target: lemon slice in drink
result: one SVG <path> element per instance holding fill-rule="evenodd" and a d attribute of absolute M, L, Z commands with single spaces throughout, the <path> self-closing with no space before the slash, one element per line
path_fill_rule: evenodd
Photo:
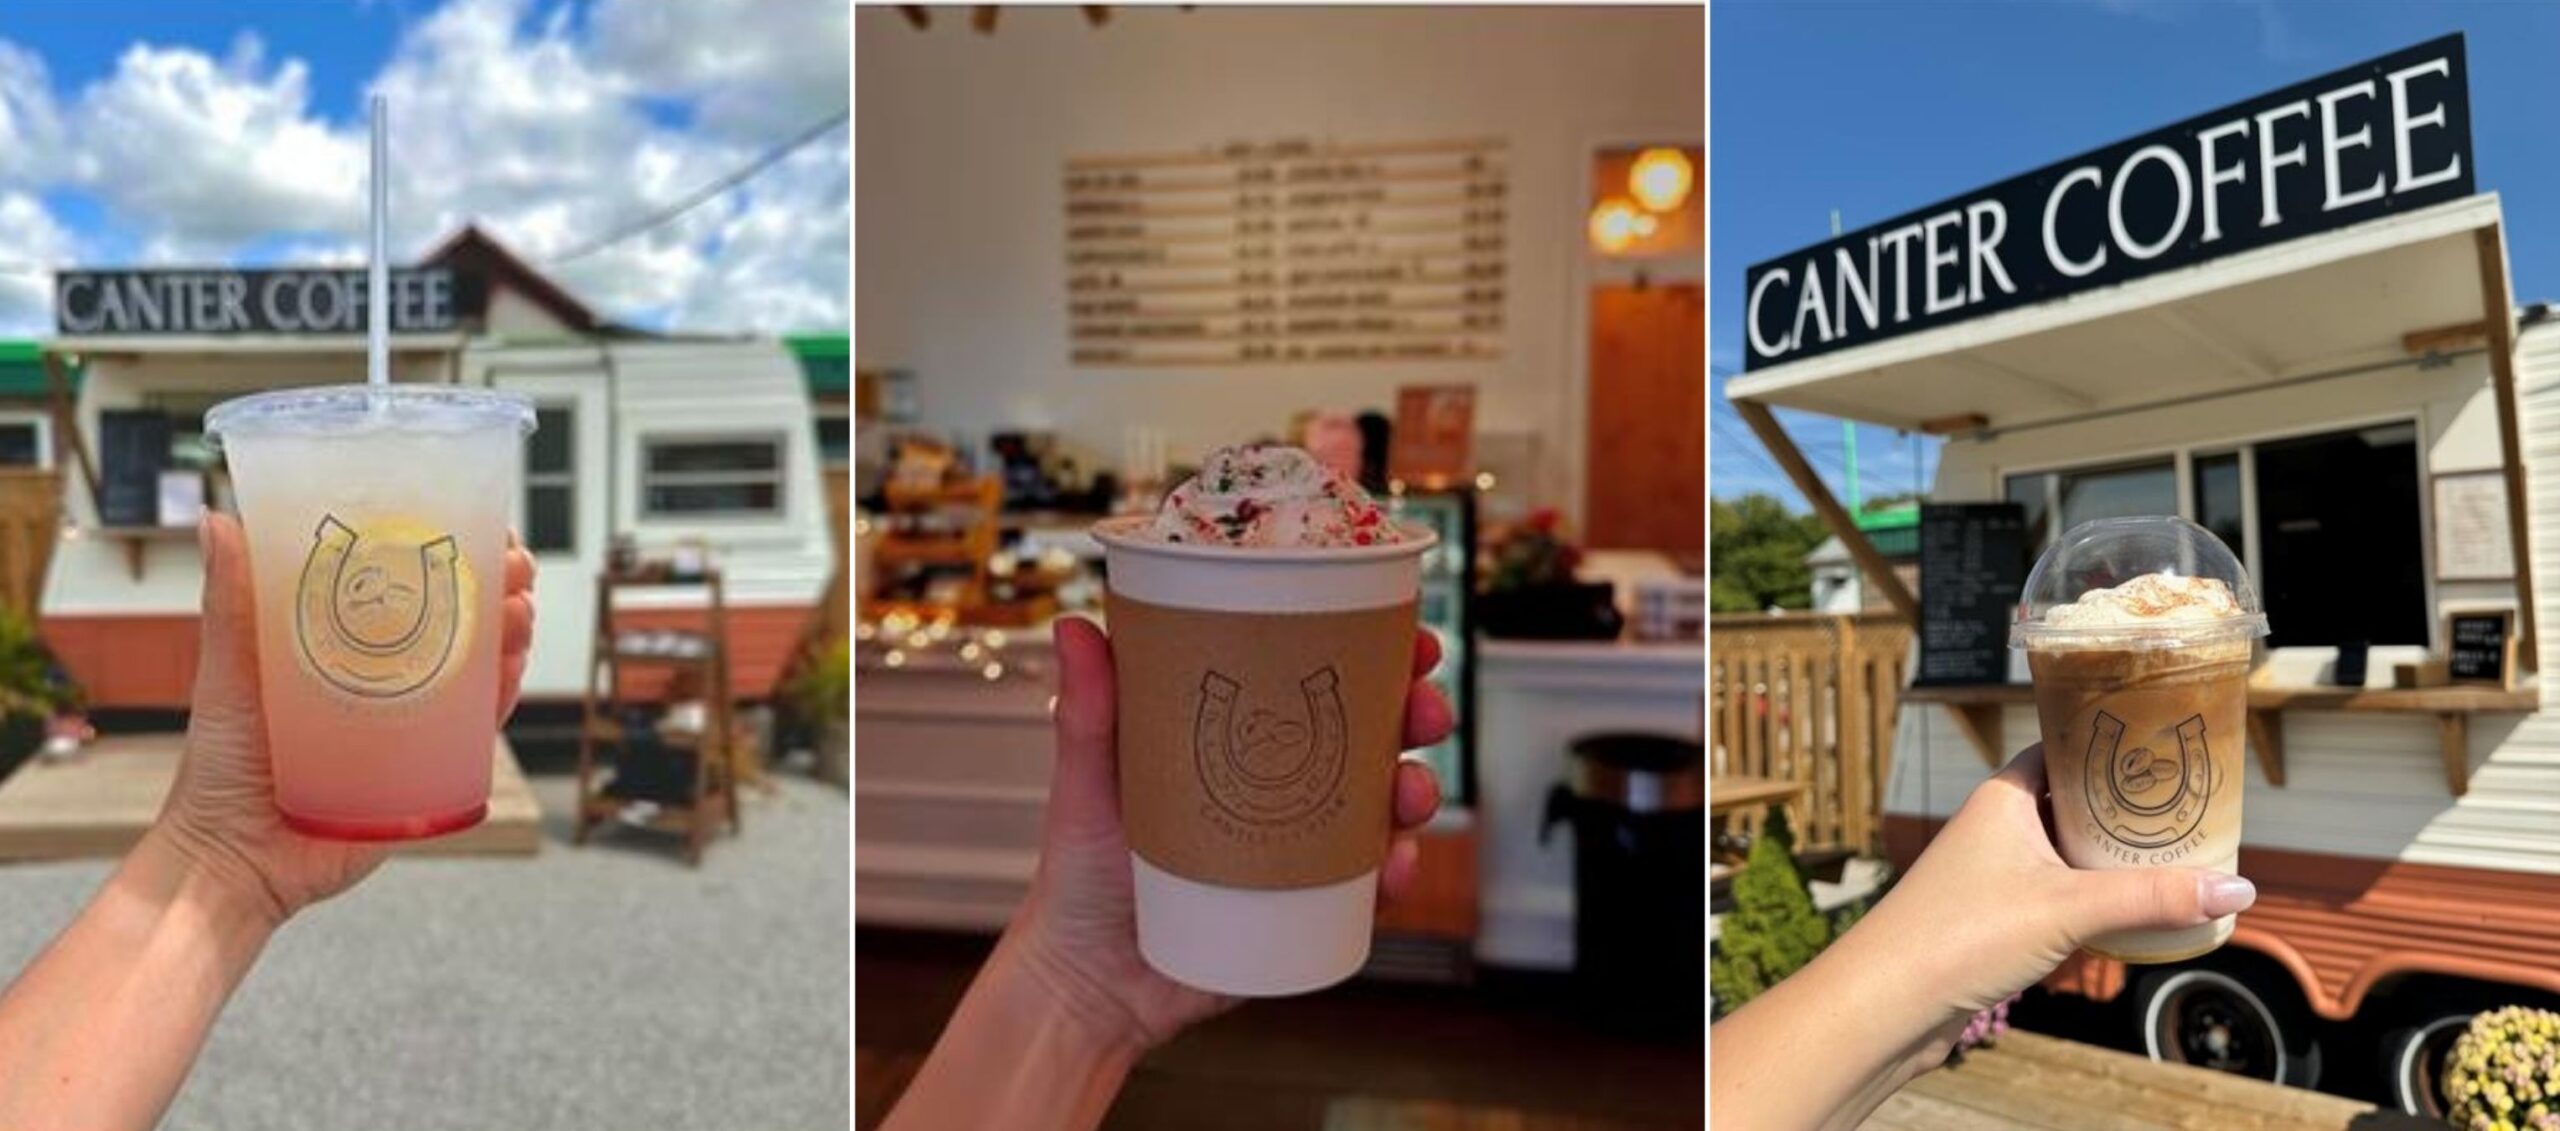
<path fill-rule="evenodd" d="M 318 522 L 295 590 L 295 639 L 306 670 L 335 689 L 360 699 L 390 702 L 425 694 L 462 665 L 471 639 L 477 582 L 453 534 L 414 520 L 385 517 L 348 522 L 331 515 Z"/>

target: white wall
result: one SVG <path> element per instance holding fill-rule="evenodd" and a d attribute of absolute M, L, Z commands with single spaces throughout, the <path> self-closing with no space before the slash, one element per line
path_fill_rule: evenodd
<path fill-rule="evenodd" d="M 1583 409 L 1584 208 L 1591 150 L 1636 141 L 1694 141 L 1703 135 L 1703 16 L 1697 9 L 1112 9 L 1108 25 L 1090 29 L 1074 9 L 1006 8 L 992 37 L 968 30 L 960 9 L 936 9 L 932 29 L 918 32 L 890 8 L 857 12 L 856 323 L 862 363 L 915 371 L 925 423 L 980 439 L 1000 427 L 1048 427 L 1091 455 L 1117 462 L 1126 424 L 1166 429 L 1172 458 L 1283 427 L 1298 408 L 1391 409 L 1398 384 L 1476 381 L 1480 430 L 1528 432 L 1540 436 L 1538 497 L 1579 506 Z M 1310 135 L 1354 142 L 1482 135 L 1507 139 L 1511 201 L 1506 355 L 1497 362 L 1248 367 L 1216 371 L 1074 368 L 1068 364 L 1061 166 L 1070 155 L 1182 150 L 1216 142 Z"/>

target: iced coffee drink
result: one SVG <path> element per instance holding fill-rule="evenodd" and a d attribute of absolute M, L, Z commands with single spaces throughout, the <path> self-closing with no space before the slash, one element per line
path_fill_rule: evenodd
<path fill-rule="evenodd" d="M 2029 578 L 2012 642 L 2027 652 L 2041 727 L 2058 850 L 2074 868 L 2192 867 L 2234 874 L 2241 834 L 2247 680 L 2255 641 L 2267 626 L 2240 562 L 2210 533 L 2179 518 L 2104 519 L 2075 527 L 2042 557 Z M 2226 917 L 2193 929 L 2103 935 L 2087 945 L 2092 952 L 2132 962 L 2171 962 L 2207 953 L 2229 938 L 2235 919 Z"/>

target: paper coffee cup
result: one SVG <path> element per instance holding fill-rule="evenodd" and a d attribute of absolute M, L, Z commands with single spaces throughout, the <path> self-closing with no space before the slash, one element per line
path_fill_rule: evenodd
<path fill-rule="evenodd" d="M 1115 662 L 1120 798 L 1131 851 L 1139 948 L 1150 966 L 1182 983 L 1227 995 L 1274 996 L 1318 990 L 1357 973 L 1369 953 L 1377 875 L 1392 829 L 1391 792 L 1411 674 L 1421 559 L 1437 539 L 1427 531 L 1406 530 L 1407 541 L 1366 547 L 1240 548 L 1157 542 L 1147 536 L 1147 517 L 1107 519 L 1093 530 L 1107 552 L 1107 612 Z"/>

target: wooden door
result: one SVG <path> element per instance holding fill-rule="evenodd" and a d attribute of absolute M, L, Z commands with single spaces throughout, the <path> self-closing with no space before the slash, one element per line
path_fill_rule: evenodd
<path fill-rule="evenodd" d="M 1704 289 L 1698 284 L 1640 286 L 1596 287 L 1592 293 L 1586 471 L 1585 537 L 1590 547 L 1652 549 L 1682 557 L 1704 554 L 1705 454 Z"/>

